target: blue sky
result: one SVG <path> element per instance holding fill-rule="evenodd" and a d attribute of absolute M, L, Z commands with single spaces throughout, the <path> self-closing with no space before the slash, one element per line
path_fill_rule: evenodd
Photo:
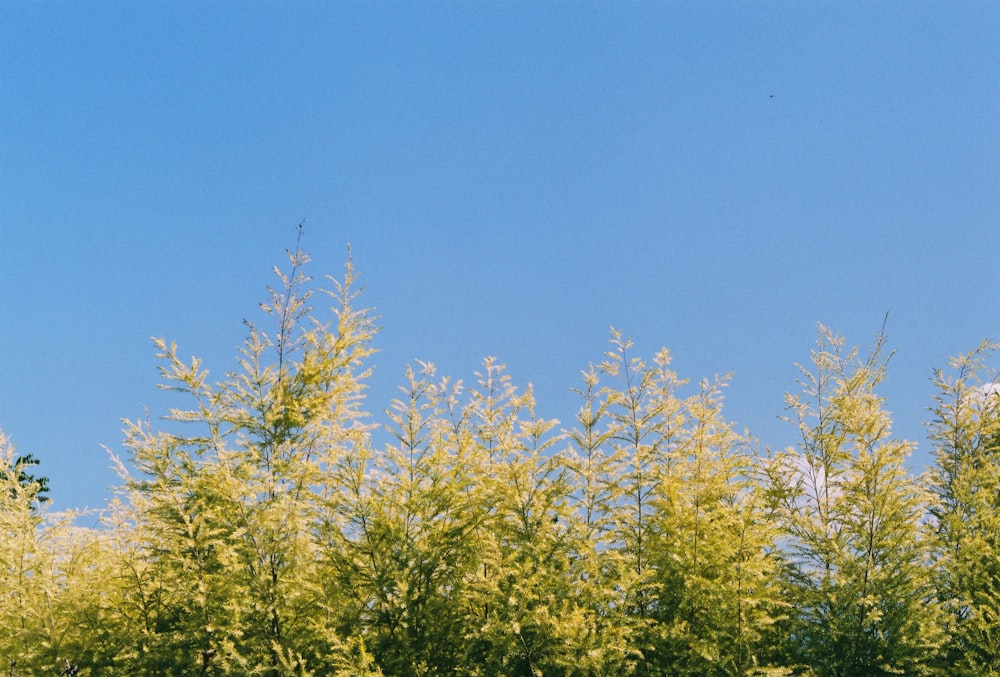
<path fill-rule="evenodd" d="M 434 361 L 442 373 L 469 380 L 484 356 L 496 354 L 519 384 L 534 383 L 541 414 L 571 423 L 580 371 L 603 357 L 611 324 L 635 338 L 637 352 L 650 358 L 661 344 L 671 348 L 679 374 L 693 380 L 733 371 L 727 414 L 774 447 L 794 442 L 794 429 L 776 420 L 822 322 L 868 346 L 888 311 L 889 346 L 897 351 L 884 390 L 899 435 L 920 442 L 915 467 L 929 461 L 922 423 L 932 394 L 930 370 L 998 332 L 997 268 L 1000 242 L 1000 10 L 996 2 L 742 3 L 435 2 L 368 3 L 104 2 L 0 3 L 0 425 L 19 448 L 40 458 L 57 507 L 101 506 L 115 483 L 103 445 L 121 453 L 121 419 L 163 414 L 151 335 L 178 341 L 182 355 L 200 355 L 218 379 L 231 367 L 245 327 L 302 219 L 314 275 L 340 274 L 349 242 L 371 304 L 382 318 L 368 409 L 381 412 L 413 358 Z"/>

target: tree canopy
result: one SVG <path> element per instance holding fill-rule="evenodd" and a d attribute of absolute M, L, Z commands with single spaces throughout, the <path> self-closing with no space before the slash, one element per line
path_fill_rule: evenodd
<path fill-rule="evenodd" d="M 261 305 L 267 322 L 249 324 L 236 369 L 213 383 L 199 359 L 183 360 L 173 342 L 155 339 L 163 388 L 177 392 L 180 404 L 162 420 L 126 421 L 120 488 L 96 528 L 79 527 L 73 514 L 47 511 L 47 481 L 35 475 L 37 460 L 0 438 L 0 667 L 12 675 L 568 675 L 1000 675 L 1000 398 L 989 360 L 998 346 L 987 342 L 933 374 L 939 392 L 929 425 L 936 465 L 917 477 L 906 460 L 915 444 L 894 436 L 880 391 L 891 358 L 883 332 L 865 352 L 822 325 L 798 391 L 787 396 L 788 417 L 800 440 L 791 449 L 771 449 L 725 417 L 726 377 L 691 382 L 677 371 L 667 348 L 644 359 L 623 332 L 612 329 L 607 353 L 581 372 L 577 418 L 567 425 L 546 417 L 530 386 L 517 386 L 498 359 L 489 356 L 468 384 L 417 360 L 403 374 L 398 396 L 372 417 L 365 395 L 377 337 L 375 311 L 359 304 L 358 277 L 349 259 L 342 276 L 317 284 L 307 275 L 308 256 L 296 246 Z"/>

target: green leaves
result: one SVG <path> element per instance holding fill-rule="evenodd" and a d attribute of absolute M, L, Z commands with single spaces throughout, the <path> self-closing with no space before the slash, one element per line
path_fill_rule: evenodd
<path fill-rule="evenodd" d="M 407 368 L 397 396 L 378 419 L 368 417 L 365 398 L 376 327 L 372 310 L 358 307 L 357 276 L 349 259 L 342 277 L 317 284 L 305 273 L 309 258 L 296 246 L 261 305 L 263 320 L 249 323 L 235 370 L 214 382 L 198 358 L 184 359 L 175 344 L 156 338 L 162 386 L 177 397 L 164 422 L 126 421 L 123 484 L 97 530 L 75 526 L 75 515 L 46 513 L 44 479 L 33 476 L 34 457 L 18 455 L 0 435 L 0 653 L 0 668 L 19 674 L 53 674 L 75 664 L 83 675 L 732 675 L 1000 674 L 996 648 L 1000 639 L 1000 389 L 986 364 L 998 346 L 987 342 L 934 375 L 939 392 L 930 429 L 938 462 L 921 483 L 907 469 L 913 443 L 892 437 L 891 418 L 879 393 L 889 363 L 883 334 L 865 354 L 824 326 L 787 408 L 802 439 L 788 451 L 759 453 L 757 441 L 725 416 L 726 376 L 693 383 L 679 375 L 666 348 L 644 360 L 626 336 L 613 328 L 603 361 L 582 371 L 577 415 L 567 425 L 545 416 L 530 387 L 516 385 L 499 359 L 487 357 L 468 387 L 418 360 Z"/>
<path fill-rule="evenodd" d="M 939 545 L 936 582 L 948 612 L 951 638 L 947 646 L 948 655 L 958 674 L 977 675 L 1000 674 L 1000 506 L 1000 398 L 998 394 L 996 372 L 988 368 L 987 362 L 1000 346 L 984 340 L 975 350 L 950 360 L 949 371 L 938 370 L 933 374 L 937 391 L 929 435 L 935 445 L 936 464 L 926 476 L 933 495 L 930 511 Z"/>
<path fill-rule="evenodd" d="M 779 457 L 780 470 L 771 469 L 772 495 L 778 497 L 788 538 L 786 586 L 795 614 L 788 619 L 789 657 L 811 666 L 820 675 L 863 674 L 922 674 L 933 671 L 944 636 L 940 610 L 927 568 L 933 551 L 921 523 L 926 502 L 922 489 L 906 470 L 905 462 L 914 444 L 890 437 L 889 419 L 876 390 L 884 377 L 888 358 L 883 353 L 884 336 L 880 333 L 871 352 L 863 359 L 856 348 L 845 352 L 843 339 L 821 325 L 817 350 L 812 353 L 812 369 L 803 369 L 803 395 L 787 398 L 803 437 L 799 447 Z"/>

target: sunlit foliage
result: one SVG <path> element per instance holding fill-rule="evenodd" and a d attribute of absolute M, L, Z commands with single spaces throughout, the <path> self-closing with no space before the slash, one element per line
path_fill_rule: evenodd
<path fill-rule="evenodd" d="M 213 381 L 198 358 L 184 359 L 175 343 L 156 339 L 162 387 L 175 393 L 177 404 L 162 420 L 126 420 L 121 485 L 94 528 L 79 527 L 77 514 L 49 513 L 36 460 L 0 437 L 0 673 L 11 675 L 446 675 L 491 676 L 999 674 L 1000 554 L 1000 399 L 986 360 L 997 346 L 987 343 L 934 376 L 940 392 L 930 426 L 938 461 L 923 484 L 906 467 L 913 443 L 895 438 L 879 391 L 888 363 L 882 334 L 865 356 L 823 326 L 799 393 L 786 402 L 802 439 L 795 448 L 773 453 L 725 417 L 726 376 L 691 383 L 675 370 L 668 349 L 644 360 L 624 333 L 612 329 L 607 354 L 580 374 L 578 414 L 569 423 L 547 418 L 530 385 L 515 385 L 501 361 L 488 356 L 468 385 L 419 360 L 406 369 L 397 397 L 372 416 L 365 395 L 377 331 L 374 311 L 358 305 L 358 279 L 349 259 L 342 277 L 316 283 L 307 274 L 308 257 L 297 245 L 262 305 L 263 321 L 248 322 L 236 369 Z"/>
<path fill-rule="evenodd" d="M 786 598 L 793 606 L 785 629 L 789 659 L 819 675 L 913 675 L 933 673 L 939 647 L 944 641 L 939 603 L 929 573 L 931 549 L 922 521 L 927 501 L 918 482 L 907 471 L 905 462 L 914 444 L 892 437 L 890 418 L 876 389 L 885 377 L 889 357 L 884 353 L 884 334 L 879 335 L 871 352 L 864 356 L 856 349 L 846 349 L 844 339 L 822 325 L 809 367 L 802 367 L 802 394 L 790 394 L 786 401 L 801 435 L 800 445 L 777 457 L 770 467 L 773 492 L 782 507 L 784 543 Z"/>
<path fill-rule="evenodd" d="M 987 360 L 1000 346 L 984 341 L 976 350 L 951 359 L 948 370 L 935 370 L 934 381 L 938 391 L 930 425 L 930 436 L 935 446 L 936 464 L 927 475 L 934 495 L 931 510 L 934 526 L 940 542 L 940 560 L 936 569 L 939 588 L 949 616 L 950 639 L 947 645 L 949 660 L 956 675 L 1000 675 L 1000 390 L 996 372 L 988 369 Z"/>

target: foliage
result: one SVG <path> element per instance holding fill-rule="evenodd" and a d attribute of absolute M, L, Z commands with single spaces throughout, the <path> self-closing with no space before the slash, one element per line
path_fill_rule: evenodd
<path fill-rule="evenodd" d="M 929 574 L 930 547 L 921 523 L 926 500 L 918 483 L 906 472 L 905 461 L 914 445 L 891 437 L 890 418 L 876 389 L 885 377 L 888 358 L 884 353 L 884 334 L 879 334 L 871 352 L 863 358 L 857 349 L 845 350 L 843 339 L 821 325 L 817 347 L 812 354 L 812 368 L 802 368 L 803 395 L 789 395 L 786 401 L 801 434 L 800 446 L 779 456 L 770 469 L 773 494 L 780 503 L 784 519 L 787 599 L 795 604 L 787 625 L 789 658 L 810 667 L 818 675 L 932 674 L 943 635 L 939 606 Z"/>
<path fill-rule="evenodd" d="M 66 661 L 79 655 L 90 638 L 86 628 L 77 623 L 76 617 L 94 598 L 93 580 L 101 580 L 100 535 L 74 526 L 75 513 L 48 516 L 37 501 L 40 483 L 23 480 L 20 460 L 8 438 L 0 430 L 0 628 L 4 629 L 0 643 L 0 664 L 13 670 L 17 665 L 57 673 Z"/>
<path fill-rule="evenodd" d="M 8 475 L 18 483 L 20 490 L 11 489 L 10 493 L 13 498 L 20 497 L 21 500 L 42 504 L 48 501 L 49 486 L 47 477 L 38 477 L 28 472 L 28 468 L 32 468 L 40 464 L 32 454 L 28 454 L 5 460 L 4 467 L 0 469 L 0 482 L 6 482 Z"/>
<path fill-rule="evenodd" d="M 935 370 L 934 383 L 938 390 L 930 426 L 930 436 L 935 445 L 936 464 L 927 474 L 933 497 L 931 508 L 935 530 L 940 542 L 937 582 L 949 614 L 951 637 L 947 647 L 954 674 L 973 675 L 1000 675 L 1000 393 L 995 372 L 989 370 L 987 360 L 1000 345 L 985 341 L 973 351 L 950 360 L 950 372 Z"/>
<path fill-rule="evenodd" d="M 990 343 L 951 364 L 958 376 L 935 375 L 940 392 L 930 430 L 938 458 L 924 488 L 906 469 L 911 443 L 894 438 L 878 389 L 888 368 L 882 335 L 864 358 L 823 327 L 800 393 L 787 401 L 802 438 L 796 449 L 762 455 L 748 431 L 739 431 L 723 412 L 728 376 L 691 383 L 676 372 L 666 348 L 644 361 L 624 334 L 613 329 L 605 358 L 582 372 L 576 419 L 566 426 L 541 414 L 531 386 L 518 387 L 497 358 L 486 358 L 469 387 L 416 360 L 379 422 L 364 407 L 377 318 L 358 301 L 357 277 L 349 259 L 342 278 L 316 284 L 305 272 L 309 257 L 297 245 L 262 306 L 264 321 L 249 323 L 236 368 L 214 383 L 199 359 L 184 360 L 175 344 L 156 338 L 162 381 L 178 403 L 162 421 L 126 420 L 121 486 L 96 528 L 79 527 L 75 513 L 48 513 L 46 481 L 31 474 L 36 461 L 0 437 L 0 665 L 10 675 L 569 675 L 817 675 L 946 674 L 945 664 L 964 674 L 998 674 L 996 619 L 1000 617 L 999 408 L 984 359 L 997 347 Z"/>

